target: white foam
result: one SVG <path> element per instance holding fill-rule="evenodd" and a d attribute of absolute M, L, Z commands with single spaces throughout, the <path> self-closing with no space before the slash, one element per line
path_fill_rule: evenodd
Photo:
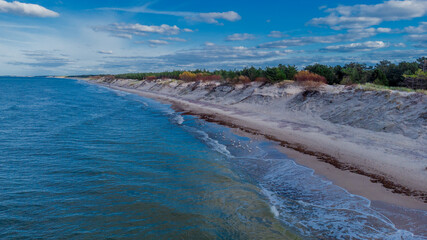
<path fill-rule="evenodd" d="M 226 146 L 211 138 L 209 136 L 206 132 L 196 129 L 195 132 L 199 135 L 200 139 L 204 141 L 210 148 L 230 158 L 233 157 L 231 153 L 228 150 Z"/>
<path fill-rule="evenodd" d="M 264 195 L 269 199 L 270 204 L 270 208 L 271 212 L 275 217 L 275 218 L 279 218 L 280 214 L 278 210 L 275 205 L 272 205 L 278 201 L 275 198 L 274 193 L 273 193 L 262 187 L 261 186 L 261 190 Z"/>
<path fill-rule="evenodd" d="M 177 123 L 178 125 L 182 125 L 184 123 L 184 119 L 182 115 L 177 114 L 177 116 L 176 114 L 174 118 L 173 118 L 176 124 Z"/>
<path fill-rule="evenodd" d="M 271 208 L 270 209 L 274 216 L 277 218 L 279 217 L 279 212 L 275 206 L 271 206 Z"/>

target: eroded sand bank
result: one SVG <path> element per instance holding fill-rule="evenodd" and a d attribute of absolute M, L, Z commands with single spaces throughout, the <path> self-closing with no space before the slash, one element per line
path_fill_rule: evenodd
<path fill-rule="evenodd" d="M 260 83 L 254 83 L 247 85 L 223 85 L 219 82 L 189 83 L 172 80 L 143 81 L 106 79 L 102 78 L 91 82 L 171 103 L 183 110 L 208 120 L 217 122 L 254 136 L 258 135 L 280 143 L 283 151 L 300 163 L 314 169 L 316 173 L 324 176 L 353 193 L 369 198 L 402 206 L 423 209 L 427 209 L 427 125 L 427 95 L 416 93 L 367 91 L 350 87 L 328 85 L 312 87 L 289 83 L 277 85 L 267 85 Z"/>

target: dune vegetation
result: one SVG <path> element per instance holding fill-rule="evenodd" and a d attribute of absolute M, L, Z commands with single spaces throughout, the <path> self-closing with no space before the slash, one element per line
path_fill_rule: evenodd
<path fill-rule="evenodd" d="M 412 62 L 401 62 L 396 64 L 386 60 L 380 62 L 374 66 L 369 66 L 365 64 L 355 63 L 350 63 L 343 66 L 339 65 L 334 66 L 330 66 L 319 64 L 310 65 L 301 70 L 292 65 L 279 65 L 275 67 L 258 68 L 250 67 L 239 70 L 220 70 L 210 71 L 206 70 L 182 71 L 151 72 L 143 73 L 133 73 L 119 74 L 114 76 L 115 78 L 144 80 L 167 79 L 177 79 L 187 81 L 225 81 L 231 83 L 246 83 L 254 81 L 276 83 L 286 80 L 305 81 L 311 81 L 333 85 L 337 84 L 350 85 L 356 84 L 364 86 L 371 89 L 382 89 L 410 91 L 413 89 L 427 89 L 427 75 L 425 72 L 427 59 L 424 57 Z"/>

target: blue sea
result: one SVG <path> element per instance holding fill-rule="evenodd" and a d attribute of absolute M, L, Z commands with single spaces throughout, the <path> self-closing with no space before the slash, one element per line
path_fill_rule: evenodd
<path fill-rule="evenodd" d="M 421 226 L 407 222 L 405 229 L 400 229 L 388 217 L 386 210 L 373 207 L 370 200 L 351 194 L 314 173 L 311 169 L 301 166 L 276 149 L 275 143 L 252 139 L 238 135 L 231 129 L 174 111 L 170 106 L 142 97 L 71 79 L 1 77 L 0 82 L 0 239 L 427 239 L 419 234 Z M 427 217 L 426 212 L 416 211 L 417 216 Z"/>

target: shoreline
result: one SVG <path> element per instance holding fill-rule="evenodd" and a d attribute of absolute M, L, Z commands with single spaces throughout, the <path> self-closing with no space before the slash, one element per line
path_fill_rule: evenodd
<path fill-rule="evenodd" d="M 259 137 L 279 144 L 279 150 L 283 152 L 299 164 L 310 168 L 314 170 L 316 174 L 322 176 L 353 194 L 365 197 L 373 202 L 375 201 L 388 203 L 396 206 L 423 210 L 427 210 L 427 205 L 423 200 L 425 201 L 425 193 L 411 190 L 404 186 L 396 183 L 383 176 L 365 172 L 364 170 L 350 164 L 339 161 L 332 156 L 324 153 L 309 149 L 300 144 L 292 143 L 288 140 L 295 136 L 287 136 L 280 133 L 274 132 L 274 128 L 269 129 L 263 125 L 257 128 L 257 124 L 231 114 L 225 109 L 215 109 L 214 107 L 201 105 L 194 102 L 165 95 L 142 90 L 129 88 L 83 79 L 87 82 L 118 90 L 127 92 L 154 99 L 166 103 L 171 104 L 174 109 L 190 115 L 194 115 L 208 121 L 214 122 L 231 128 L 239 134 L 248 134 L 252 137 Z"/>
<path fill-rule="evenodd" d="M 407 194 L 405 191 L 412 191 L 404 187 L 395 184 L 388 180 L 382 181 L 382 176 L 374 175 L 366 173 L 362 170 L 351 166 L 345 166 L 332 157 L 325 154 L 311 151 L 299 146 L 295 146 L 284 141 L 271 136 L 260 133 L 259 131 L 247 128 L 227 122 L 219 116 L 215 118 L 209 117 L 195 113 L 188 113 L 184 111 L 184 114 L 192 115 L 200 118 L 206 121 L 214 123 L 231 128 L 235 134 L 248 137 L 254 139 L 260 139 L 278 144 L 277 149 L 299 164 L 314 170 L 314 173 L 325 178 L 338 186 L 343 188 L 352 194 L 362 196 L 372 201 L 378 201 L 402 207 L 411 208 L 422 210 L 427 210 L 427 204 Z"/>
<path fill-rule="evenodd" d="M 421 201 L 408 195 L 403 191 L 412 191 L 404 187 L 395 184 L 388 180 L 382 181 L 382 177 L 366 173 L 364 171 L 351 166 L 344 166 L 334 158 L 325 154 L 311 151 L 299 146 L 293 146 L 288 143 L 276 138 L 272 136 L 265 135 L 255 130 L 228 123 L 219 117 L 216 120 L 196 113 L 183 113 L 198 117 L 206 121 L 215 123 L 232 129 L 235 134 L 254 139 L 259 139 L 272 142 L 278 144 L 277 149 L 286 155 L 300 165 L 313 169 L 315 174 L 323 177 L 330 181 L 336 185 L 343 188 L 352 194 L 362 196 L 372 201 L 378 201 L 402 207 L 411 208 L 422 210 L 427 210 L 427 205 Z"/>

